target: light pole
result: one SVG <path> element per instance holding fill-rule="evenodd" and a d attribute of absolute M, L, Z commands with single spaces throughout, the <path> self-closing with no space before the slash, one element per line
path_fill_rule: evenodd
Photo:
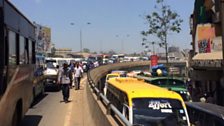
<path fill-rule="evenodd" d="M 80 52 L 82 55 L 83 49 L 82 44 L 83 46 L 82 33 L 82 27 L 80 27 Z M 90 25 L 92 23 L 88 22 L 87 21 L 86 25 Z M 73 26 L 75 25 L 72 21 L 72 23 L 69 24 Z"/>
<path fill-rule="evenodd" d="M 121 39 L 121 53 L 124 53 L 125 52 L 124 47 L 124 37 L 121 36 L 121 37 L 118 35 L 115 36 L 118 38 L 120 37 Z M 131 35 L 127 34 L 126 37 L 129 37 Z"/>
<path fill-rule="evenodd" d="M 154 41 L 150 42 L 145 40 L 148 40 L 144 38 L 143 37 L 142 41 L 143 39 L 142 46 L 148 47 L 147 48 L 149 47 L 145 44 L 147 43 L 152 45 L 153 47 L 153 55 L 155 55 L 155 46 L 156 42 Z"/>

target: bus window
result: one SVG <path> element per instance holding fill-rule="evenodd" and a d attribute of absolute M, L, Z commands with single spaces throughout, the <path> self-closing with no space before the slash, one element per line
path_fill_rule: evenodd
<path fill-rule="evenodd" d="M 33 59 L 32 46 L 32 41 L 30 40 L 28 40 L 29 44 L 28 43 L 29 49 L 28 48 L 29 52 L 28 56 L 29 54 L 29 63 L 32 64 L 33 63 Z"/>
<path fill-rule="evenodd" d="M 8 58 L 9 62 L 8 61 L 9 65 L 16 65 L 16 34 L 14 32 L 10 31 L 8 33 L 8 38 L 9 52 L 9 60 Z"/>
<path fill-rule="evenodd" d="M 19 41 L 19 64 L 25 64 L 26 63 L 25 54 L 25 40 L 23 36 L 20 36 Z"/>
<path fill-rule="evenodd" d="M 7 76 L 8 74 L 7 79 L 7 83 L 8 85 L 10 81 L 14 74 L 15 70 L 17 63 L 16 65 L 17 61 L 16 48 L 16 33 L 12 32 L 13 31 L 8 31 L 8 69 Z"/>
<path fill-rule="evenodd" d="M 26 64 L 29 64 L 29 48 L 28 39 L 26 37 L 25 42 L 25 58 Z"/>
<path fill-rule="evenodd" d="M 129 109 L 128 105 L 124 104 L 123 105 L 123 114 L 127 119 L 128 121 L 129 119 Z"/>
<path fill-rule="evenodd" d="M 35 53 L 36 46 L 34 41 L 32 41 L 32 63 L 35 64 L 36 62 L 36 51 Z"/>

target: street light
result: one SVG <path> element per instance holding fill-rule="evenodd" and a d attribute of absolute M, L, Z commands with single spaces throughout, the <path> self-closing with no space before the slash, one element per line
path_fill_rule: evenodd
<path fill-rule="evenodd" d="M 123 39 L 124 39 L 124 36 L 123 37 L 122 36 L 120 37 L 119 35 L 116 35 L 117 38 L 119 38 L 120 37 L 121 38 L 121 53 L 123 53 L 126 52 L 124 51 L 124 40 Z M 128 33 L 125 37 L 127 37 L 128 38 L 130 36 Z M 122 37 L 122 38 L 121 37 Z"/>
<path fill-rule="evenodd" d="M 153 45 L 153 55 L 155 54 L 155 49 L 154 45 L 157 43 L 154 41 L 150 42 L 146 40 L 148 39 L 144 38 L 143 37 L 142 41 L 143 39 L 142 46 L 146 46 L 144 47 L 146 48 L 150 47 L 145 44 L 147 43 Z"/>
<path fill-rule="evenodd" d="M 82 40 L 83 42 L 82 37 L 82 27 L 80 27 L 80 52 L 82 55 L 83 50 L 82 46 L 83 44 Z M 73 26 L 76 24 L 72 22 L 69 24 Z M 87 21 L 86 25 L 90 25 L 92 23 L 88 22 Z"/>

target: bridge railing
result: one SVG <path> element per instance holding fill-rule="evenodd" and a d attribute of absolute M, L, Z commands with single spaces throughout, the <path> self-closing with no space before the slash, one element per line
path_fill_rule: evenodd
<path fill-rule="evenodd" d="M 106 106 L 107 112 L 107 114 L 111 114 L 111 111 L 113 111 L 113 112 L 122 122 L 123 123 L 127 126 L 132 126 L 131 124 L 119 110 L 112 104 L 111 103 L 100 91 L 96 86 L 96 85 L 92 79 L 91 80 L 90 72 L 87 73 L 88 79 L 88 81 L 95 94 L 97 95 L 97 99 L 103 101 Z"/>
<path fill-rule="evenodd" d="M 104 65 L 93 69 L 87 73 L 87 75 L 89 86 L 92 90 L 96 96 L 97 98 L 95 99 L 101 101 L 101 102 L 106 108 L 106 114 L 109 115 L 116 115 L 116 116 L 120 122 L 118 123 L 122 123 L 122 124 L 127 126 L 131 126 L 131 124 L 119 110 L 112 104 L 111 103 L 105 96 L 102 92 L 103 92 L 99 82 L 101 81 L 101 78 L 105 77 L 109 72 L 113 70 L 124 69 L 129 69 L 135 67 L 149 66 L 150 65 L 150 61 L 141 61 L 137 62 L 129 62 L 112 64 L 108 65 Z M 159 61 L 159 63 L 164 63 L 160 61 Z M 180 62 L 182 65 L 183 63 L 184 62 Z M 178 64 L 180 63 L 179 62 L 177 63 Z M 97 114 L 93 115 L 94 116 Z M 99 123 L 98 124 L 99 126 Z"/>

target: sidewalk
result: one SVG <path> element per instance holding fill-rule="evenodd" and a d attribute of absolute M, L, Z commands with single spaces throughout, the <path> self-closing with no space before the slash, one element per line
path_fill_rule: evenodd
<path fill-rule="evenodd" d="M 80 88 L 80 90 L 70 89 L 70 99 L 69 97 L 70 102 L 68 103 L 62 102 L 62 95 L 61 91 L 57 92 L 46 92 L 46 96 L 37 104 L 31 108 L 30 108 L 25 117 L 22 123 L 22 126 L 94 126 L 92 118 L 89 115 L 89 110 L 86 93 L 87 80 L 86 76 L 84 76 L 81 81 Z"/>

